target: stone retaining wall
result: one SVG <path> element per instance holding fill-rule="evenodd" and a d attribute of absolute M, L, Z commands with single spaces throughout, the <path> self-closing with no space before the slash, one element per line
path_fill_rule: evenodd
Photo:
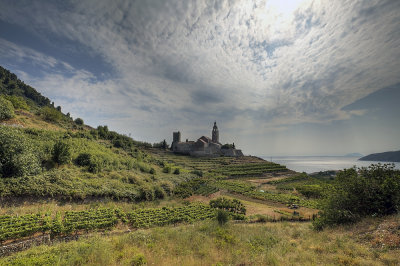
<path fill-rule="evenodd" d="M 16 252 L 28 249 L 29 248 L 34 245 L 49 244 L 51 243 L 50 234 L 40 236 L 21 241 L 10 244 L 4 246 L 0 246 L 0 257 L 9 255 Z"/>

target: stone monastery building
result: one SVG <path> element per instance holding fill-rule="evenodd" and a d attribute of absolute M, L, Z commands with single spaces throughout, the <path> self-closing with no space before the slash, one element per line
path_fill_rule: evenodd
<path fill-rule="evenodd" d="M 231 148 L 223 148 L 222 144 L 219 141 L 219 131 L 215 121 L 212 131 L 212 138 L 205 136 L 200 137 L 197 141 L 192 141 L 186 140 L 186 142 L 181 141 L 181 132 L 173 132 L 173 141 L 171 145 L 172 151 L 176 153 L 194 156 L 243 156 L 242 151 L 237 149 Z"/>

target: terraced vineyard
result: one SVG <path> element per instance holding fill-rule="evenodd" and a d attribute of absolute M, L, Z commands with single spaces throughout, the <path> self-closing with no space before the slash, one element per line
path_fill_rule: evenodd
<path fill-rule="evenodd" d="M 255 163 L 239 164 L 226 166 L 217 170 L 216 171 L 224 175 L 235 178 L 239 177 L 254 176 L 259 176 L 265 173 L 272 172 L 278 172 L 287 171 L 286 167 L 275 163 L 269 162 L 265 162 L 261 163 Z"/>
<path fill-rule="evenodd" d="M 27 236 L 32 235 L 38 232 L 42 232 L 47 230 L 51 227 L 50 220 L 50 216 L 44 216 L 40 214 L 29 214 L 31 215 L 15 216 L 11 216 L 7 215 L 3 216 L 0 216 L 0 242 L 9 239 L 19 238 Z"/>
<path fill-rule="evenodd" d="M 176 208 L 170 208 L 166 207 L 157 209 L 141 209 L 127 214 L 128 221 L 133 227 L 138 228 L 156 226 L 161 226 L 183 222 L 191 222 L 215 217 L 215 210 L 209 206 L 202 204 L 194 204 L 190 205 Z"/>
<path fill-rule="evenodd" d="M 193 157 L 173 154 L 172 152 L 158 150 L 153 153 L 154 157 L 161 161 L 181 166 L 191 170 L 197 170 L 205 172 L 209 176 L 229 178 L 236 178 L 254 176 L 261 176 L 266 173 L 289 171 L 286 167 L 275 163 L 269 162 L 257 157 L 252 156 L 234 157 Z"/>
<path fill-rule="evenodd" d="M 69 211 L 65 212 L 63 218 L 59 212 L 53 218 L 48 214 L 44 215 L 40 214 L 34 214 L 19 216 L 10 216 L 8 215 L 0 216 L 0 243 L 6 240 L 17 239 L 24 237 L 31 236 L 38 232 L 44 233 L 48 232 L 54 235 L 67 235 L 75 232 L 86 231 L 110 229 L 116 226 L 119 222 L 128 224 L 134 228 L 145 228 L 155 226 L 161 226 L 185 222 L 190 223 L 195 221 L 207 219 L 215 217 L 215 209 L 207 205 L 198 203 L 180 207 L 169 208 L 167 207 L 152 209 L 140 209 L 127 213 L 117 209 L 108 208 L 104 209 L 94 209 L 86 211 Z"/>
<path fill-rule="evenodd" d="M 217 187 L 206 184 L 202 184 L 198 189 L 194 191 L 194 194 L 205 196 L 208 196 L 220 190 Z"/>
<path fill-rule="evenodd" d="M 63 232 L 68 233 L 74 231 L 85 230 L 90 231 L 88 230 L 101 229 L 108 229 L 114 227 L 118 223 L 118 219 L 116 210 L 112 209 L 95 209 L 97 210 L 83 211 L 69 211 L 65 213 L 63 221 Z"/>

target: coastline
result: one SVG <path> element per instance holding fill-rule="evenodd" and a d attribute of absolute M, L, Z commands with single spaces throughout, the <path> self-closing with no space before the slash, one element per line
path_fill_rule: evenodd
<path fill-rule="evenodd" d="M 273 156 L 258 156 L 264 159 L 270 161 L 281 164 L 285 165 L 288 169 L 299 172 L 305 172 L 309 174 L 318 172 L 323 171 L 328 171 L 332 170 L 336 171 L 354 167 L 367 167 L 372 164 L 394 164 L 395 169 L 400 169 L 400 163 L 387 162 L 371 161 L 361 161 L 357 160 L 361 157 L 337 156 Z"/>

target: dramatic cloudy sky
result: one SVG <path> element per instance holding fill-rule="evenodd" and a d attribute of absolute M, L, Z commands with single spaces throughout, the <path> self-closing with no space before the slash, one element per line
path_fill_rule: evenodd
<path fill-rule="evenodd" d="M 63 1 L 0 0 L 0 64 L 13 72 L 75 117 L 82 117 L 87 124 L 94 126 L 107 124 L 112 130 L 131 135 L 136 139 L 154 142 L 164 139 L 172 141 L 172 131 L 180 129 L 183 137 L 191 139 L 211 134 L 212 123 L 217 119 L 222 143 L 233 142 L 247 154 L 262 155 L 336 155 L 354 152 L 366 153 L 400 149 L 400 1 L 394 0 L 268 0 L 264 1 L 236 0 L 123 0 Z"/>

